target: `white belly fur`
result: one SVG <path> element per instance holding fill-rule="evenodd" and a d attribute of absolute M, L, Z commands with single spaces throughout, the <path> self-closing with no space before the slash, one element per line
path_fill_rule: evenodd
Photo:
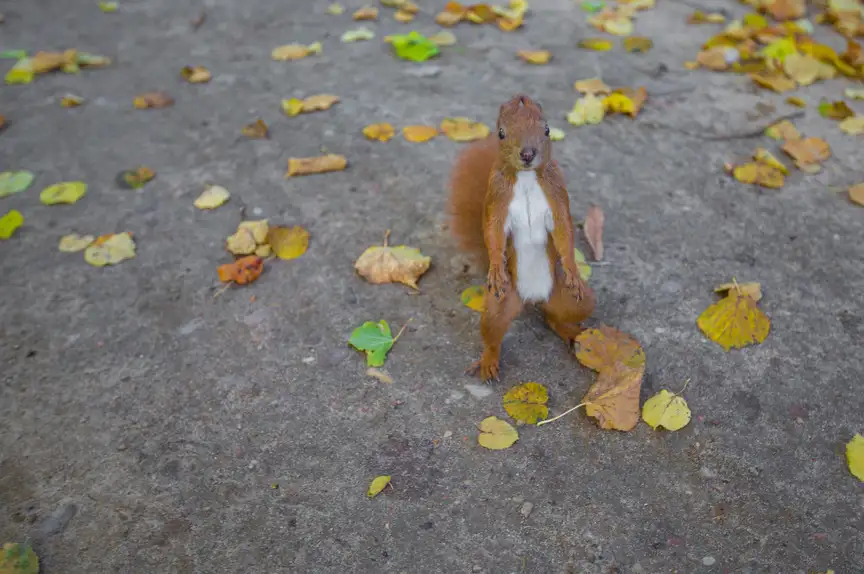
<path fill-rule="evenodd" d="M 509 207 L 505 227 L 505 233 L 511 236 L 516 253 L 517 281 L 517 289 L 521 298 L 525 301 L 545 301 L 549 298 L 553 284 L 553 279 L 548 261 L 546 249 L 548 234 L 553 231 L 554 226 L 551 209 L 545 195 L 538 182 L 535 170 L 518 172 L 514 190 L 514 195 Z"/>

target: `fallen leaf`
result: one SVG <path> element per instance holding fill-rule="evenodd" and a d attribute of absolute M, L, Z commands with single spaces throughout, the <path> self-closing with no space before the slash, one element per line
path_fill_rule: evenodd
<path fill-rule="evenodd" d="M 739 294 L 736 289 L 731 289 L 726 297 L 708 307 L 698 318 L 697 325 L 708 338 L 716 342 L 726 351 L 732 348 L 742 348 L 749 345 L 763 342 L 769 333 L 770 327 L 770 321 L 757 306 L 755 301 L 748 296 Z"/>
<path fill-rule="evenodd" d="M 455 45 L 457 43 L 457 39 L 454 34 L 446 30 L 442 30 L 437 33 L 432 35 L 427 38 L 439 47 Z"/>
<path fill-rule="evenodd" d="M 700 66 L 716 71 L 726 70 L 733 64 L 739 60 L 740 54 L 737 49 L 727 46 L 714 46 L 702 51 L 697 54 L 696 61 Z"/>
<path fill-rule="evenodd" d="M 394 14 L 394 19 L 401 23 L 407 23 L 412 21 L 416 17 L 413 13 L 403 10 L 397 10 Z"/>
<path fill-rule="evenodd" d="M 528 63 L 540 65 L 548 63 L 552 57 L 551 52 L 544 50 L 519 50 L 517 53 L 522 60 Z"/>
<path fill-rule="evenodd" d="M 587 242 L 592 251 L 594 256 L 594 260 L 601 261 L 603 257 L 603 242 L 602 237 L 605 218 L 602 209 L 596 205 L 591 205 L 586 215 L 583 228 Z"/>
<path fill-rule="evenodd" d="M 682 397 L 663 389 L 657 394 L 647 400 L 642 407 L 642 419 L 655 430 L 661 426 L 670 431 L 676 431 L 686 426 L 691 418 L 691 412 L 686 402 Z"/>
<path fill-rule="evenodd" d="M 848 194 L 851 201 L 863 207 L 864 207 L 864 183 L 860 183 L 849 187 Z"/>
<path fill-rule="evenodd" d="M 550 127 L 549 137 L 551 141 L 562 141 L 565 137 L 565 132 L 558 128 Z"/>
<path fill-rule="evenodd" d="M 19 60 L 27 57 L 27 52 L 24 50 L 18 50 L 14 49 L 12 50 L 8 50 L 0 51 L 0 59 L 10 59 Z"/>
<path fill-rule="evenodd" d="M 584 49 L 595 51 L 608 51 L 613 48 L 614 44 L 611 40 L 600 38 L 589 38 L 581 40 L 578 44 L 578 46 Z"/>
<path fill-rule="evenodd" d="M 114 234 L 110 234 L 98 237 L 91 244 L 85 248 L 84 255 L 85 261 L 91 265 L 98 267 L 116 264 L 128 259 L 134 258 L 136 254 L 136 247 L 131 235 L 129 232 Z"/>
<path fill-rule="evenodd" d="M 328 94 L 320 94 L 316 95 L 310 96 L 303 100 L 303 112 L 323 111 L 328 109 L 336 103 L 341 101 L 340 97 Z"/>
<path fill-rule="evenodd" d="M 604 107 L 607 113 L 624 113 L 634 118 L 638 115 L 647 99 L 647 90 L 643 86 L 635 90 L 631 88 L 623 88 L 617 89 L 605 97 L 603 101 Z"/>
<path fill-rule="evenodd" d="M 756 302 L 760 301 L 762 297 L 761 284 L 757 282 L 751 282 L 749 283 L 726 283 L 719 286 L 714 289 L 714 292 L 723 297 L 727 295 L 730 290 L 737 289 L 740 293 L 740 294 L 751 298 Z"/>
<path fill-rule="evenodd" d="M 639 393 L 645 369 L 645 355 L 639 343 L 630 335 L 604 325 L 598 328 L 585 330 L 576 340 L 580 350 L 576 353 L 577 358 L 583 365 L 598 371 L 598 377 L 582 401 L 587 415 L 597 418 L 600 428 L 628 431 L 635 427 L 639 419 Z"/>
<path fill-rule="evenodd" d="M 342 5 L 337 3 L 334 3 L 329 5 L 327 9 L 327 13 L 331 15 L 341 15 L 345 9 Z"/>
<path fill-rule="evenodd" d="M 860 135 L 864 134 L 864 115 L 858 115 L 846 119 L 839 123 L 840 130 L 849 135 Z"/>
<path fill-rule="evenodd" d="M 375 38 L 375 33 L 371 30 L 365 27 L 360 27 L 360 28 L 349 30 L 343 33 L 340 39 L 342 43 L 351 43 L 359 41 L 367 41 Z"/>
<path fill-rule="evenodd" d="M 468 118 L 462 117 L 450 117 L 444 119 L 440 125 L 440 130 L 449 138 L 454 141 L 461 142 L 466 142 L 486 138 L 490 132 L 489 127 L 480 122 L 476 122 Z"/>
<path fill-rule="evenodd" d="M 574 89 L 587 95 L 606 94 L 611 93 L 611 89 L 600 77 L 595 77 L 589 79 L 579 80 L 574 83 Z"/>
<path fill-rule="evenodd" d="M 566 116 L 568 122 L 575 126 L 597 124 L 601 122 L 605 116 L 605 108 L 603 100 L 592 94 L 587 94 L 586 96 L 576 101 L 573 108 Z"/>
<path fill-rule="evenodd" d="M 391 330 L 385 319 L 378 322 L 368 321 L 353 331 L 349 339 L 348 343 L 355 348 L 366 353 L 367 359 L 367 366 L 372 367 L 376 367 L 383 366 L 387 353 L 392 347 L 396 340 L 391 335 Z"/>
<path fill-rule="evenodd" d="M 249 284 L 257 280 L 263 271 L 264 267 L 264 260 L 260 257 L 256 255 L 250 255 L 236 260 L 232 263 L 220 265 L 217 270 L 219 280 L 226 283 L 231 282 L 241 285 Z"/>
<path fill-rule="evenodd" d="M 243 127 L 241 131 L 242 135 L 254 139 L 265 139 L 269 138 L 269 130 L 267 124 L 260 118 L 254 122 Z"/>
<path fill-rule="evenodd" d="M 22 544 L 16 543 L 4 543 L 0 556 L 0 573 L 5 574 L 38 574 L 40 567 L 39 559 L 29 543 Z"/>
<path fill-rule="evenodd" d="M 787 140 L 783 145 L 781 149 L 794 159 L 798 167 L 803 169 L 802 165 L 809 165 L 818 164 L 830 157 L 831 153 L 828 143 L 819 138 L 813 137 L 795 140 Z"/>
<path fill-rule="evenodd" d="M 46 187 L 40 194 L 40 200 L 44 205 L 65 204 L 71 204 L 77 202 L 80 198 L 84 196 L 87 190 L 87 184 L 83 182 L 62 182 Z"/>
<path fill-rule="evenodd" d="M 754 153 L 754 158 L 758 163 L 769 166 L 779 171 L 786 176 L 789 173 L 788 168 L 781 162 L 770 152 L 764 148 L 757 148 Z"/>
<path fill-rule="evenodd" d="M 413 31 L 406 35 L 395 35 L 390 37 L 390 42 L 397 57 L 416 62 L 423 62 L 439 54 L 440 52 L 437 44 L 415 31 Z"/>
<path fill-rule="evenodd" d="M 406 126 L 402 128 L 402 134 L 407 141 L 415 143 L 422 143 L 431 140 L 439 134 L 439 129 L 433 126 L 417 125 L 410 126 Z"/>
<path fill-rule="evenodd" d="M 9 239 L 18 228 L 23 225 L 24 219 L 22 214 L 17 210 L 12 209 L 2 217 L 0 217 L 0 239 Z"/>
<path fill-rule="evenodd" d="M 62 237 L 59 243 L 59 251 L 68 253 L 82 251 L 91 244 L 92 244 L 95 239 L 94 235 L 87 235 L 81 236 L 77 234 L 70 234 Z"/>
<path fill-rule="evenodd" d="M 857 433 L 846 445 L 846 455 L 848 467 L 851 473 L 860 481 L 864 482 L 864 436 Z"/>
<path fill-rule="evenodd" d="M 787 75 L 800 85 L 805 86 L 809 85 L 820 79 L 830 79 L 837 73 L 833 68 L 808 55 L 794 53 L 787 56 L 783 62 L 783 69 Z"/>
<path fill-rule="evenodd" d="M 182 77 L 192 84 L 202 83 L 206 83 L 210 81 L 212 76 L 209 70 L 201 66 L 186 66 L 182 68 L 181 73 Z"/>
<path fill-rule="evenodd" d="M 209 185 L 193 203 L 196 208 L 203 210 L 212 210 L 224 204 L 230 197 L 228 190 L 221 186 L 215 185 Z"/>
<path fill-rule="evenodd" d="M 766 135 L 776 140 L 791 141 L 801 139 L 801 134 L 794 125 L 788 120 L 783 120 L 766 128 Z"/>
<path fill-rule="evenodd" d="M 805 0 L 768 0 L 761 3 L 761 7 L 767 11 L 776 21 L 795 20 L 801 18 L 806 14 L 806 5 Z"/>
<path fill-rule="evenodd" d="M 168 94 L 159 91 L 155 91 L 138 95 L 134 98 L 133 103 L 134 107 L 138 109 L 154 109 L 167 107 L 173 105 L 174 101 Z"/>
<path fill-rule="evenodd" d="M 374 367 L 369 367 L 366 372 L 367 376 L 373 377 L 384 383 L 389 384 L 393 384 L 393 379 L 386 371 L 378 369 Z"/>
<path fill-rule="evenodd" d="M 257 246 L 254 252 L 254 254 L 260 257 L 265 258 L 269 257 L 271 255 L 272 249 L 269 244 L 263 244 Z"/>
<path fill-rule="evenodd" d="M 602 0 L 584 0 L 580 5 L 581 9 L 586 12 L 590 13 L 594 13 L 601 10 L 605 7 L 605 2 Z"/>
<path fill-rule="evenodd" d="M 451 1 L 446 4 L 443 11 L 435 16 L 435 22 L 442 26 L 450 27 L 456 25 L 464 19 L 467 13 L 467 8 L 456 2 Z"/>
<path fill-rule="evenodd" d="M 586 283 L 592 274 L 592 269 L 590 265 L 586 263 L 585 255 L 579 249 L 574 247 L 574 258 L 576 262 L 580 272 L 580 276 Z"/>
<path fill-rule="evenodd" d="M 497 19 L 497 15 L 488 4 L 478 4 L 469 6 L 468 7 L 465 18 L 476 24 L 490 23 L 495 21 Z"/>
<path fill-rule="evenodd" d="M 624 39 L 622 43 L 624 48 L 628 53 L 639 52 L 646 52 L 653 47 L 653 42 L 651 39 L 643 37 L 631 37 Z"/>
<path fill-rule="evenodd" d="M 371 498 L 376 496 L 378 494 L 390 483 L 391 477 L 388 475 L 383 475 L 375 478 L 371 482 L 367 492 L 367 496 Z"/>
<path fill-rule="evenodd" d="M 33 81 L 35 74 L 32 67 L 32 59 L 27 57 L 22 57 L 16 61 L 16 62 L 4 77 L 5 84 L 28 84 Z"/>
<path fill-rule="evenodd" d="M 723 23 L 726 21 L 726 17 L 720 13 L 704 13 L 698 10 L 697 10 L 687 18 L 687 23 L 690 24 L 715 23 Z"/>
<path fill-rule="evenodd" d="M 496 22 L 497 26 L 504 32 L 512 32 L 516 30 L 522 26 L 523 22 L 523 16 L 519 16 L 517 17 L 499 17 Z"/>
<path fill-rule="evenodd" d="M 373 20 L 377 19 L 378 15 L 378 8 L 370 6 L 365 6 L 355 11 L 352 17 L 355 20 Z"/>
<path fill-rule="evenodd" d="M 798 97 L 790 96 L 785 101 L 789 104 L 801 108 L 806 108 L 806 103 L 803 99 Z"/>
<path fill-rule="evenodd" d="M 518 433 L 515 428 L 505 421 L 494 416 L 490 416 L 483 420 L 479 425 L 478 444 L 490 450 L 500 450 L 508 448 L 514 444 L 519 438 Z"/>
<path fill-rule="evenodd" d="M 270 246 L 273 252 L 279 259 L 286 260 L 296 259 L 305 253 L 308 248 L 310 233 L 305 229 L 299 226 L 287 227 L 277 227 L 270 227 L 267 237 L 267 242 Z"/>
<path fill-rule="evenodd" d="M 289 61 L 302 59 L 312 54 L 319 54 L 322 50 L 322 46 L 319 41 L 309 45 L 293 44 L 284 45 L 273 49 L 271 53 L 271 59 L 278 61 Z"/>
<path fill-rule="evenodd" d="M 25 191 L 32 183 L 34 179 L 34 175 L 28 171 L 7 172 L 0 173 L 0 198 Z"/>
<path fill-rule="evenodd" d="M 258 244 L 255 240 L 252 231 L 248 229 L 238 228 L 233 234 L 227 237 L 225 245 L 226 250 L 235 255 L 250 255 L 256 252 Z"/>
<path fill-rule="evenodd" d="M 269 226 L 267 218 L 262 220 L 249 220 L 241 222 L 238 226 L 238 230 L 248 230 L 251 234 L 254 240 L 257 245 L 266 244 L 269 232 Z"/>
<path fill-rule="evenodd" d="M 0 115 L 0 131 L 2 131 L 7 125 L 7 121 L 5 116 L 1 114 Z"/>
<path fill-rule="evenodd" d="M 545 419 L 548 415 L 548 408 L 546 404 L 548 400 L 547 389 L 542 385 L 535 382 L 528 382 L 512 388 L 503 396 L 503 406 L 506 412 L 515 420 L 529 424 L 535 424 L 539 420 Z"/>
<path fill-rule="evenodd" d="M 825 101 L 821 101 L 818 107 L 819 113 L 822 117 L 835 120 L 843 120 L 854 116 L 855 112 L 843 101 L 837 101 L 833 102 Z"/>
<path fill-rule="evenodd" d="M 628 36 L 633 33 L 634 27 L 633 22 L 627 14 L 620 11 L 607 8 L 600 12 L 588 18 L 588 22 L 597 29 L 618 36 Z"/>
<path fill-rule="evenodd" d="M 733 173 L 734 178 L 743 183 L 750 184 L 756 184 L 763 187 L 775 189 L 780 188 L 784 185 L 785 181 L 783 173 L 777 169 L 765 164 L 756 162 L 750 162 L 734 168 Z"/>
<path fill-rule="evenodd" d="M 367 139 L 380 141 L 381 142 L 385 142 L 391 139 L 395 134 L 394 128 L 388 123 L 380 123 L 369 125 L 363 128 L 362 133 Z"/>
<path fill-rule="evenodd" d="M 102 12 L 107 13 L 111 13 L 116 12 L 119 7 L 117 2 L 99 2 L 99 8 Z"/>
<path fill-rule="evenodd" d="M 345 169 L 347 165 L 347 160 L 343 155 L 329 154 L 323 156 L 304 158 L 289 158 L 288 163 L 288 170 L 285 177 L 291 177 L 301 175 L 317 174 L 334 171 L 341 171 Z"/>
<path fill-rule="evenodd" d="M 121 186 L 130 189 L 138 189 L 144 186 L 156 176 L 156 174 L 152 169 L 142 166 L 140 166 L 132 170 L 125 170 L 119 173 L 116 179 Z"/>
<path fill-rule="evenodd" d="M 479 285 L 466 288 L 461 294 L 460 298 L 462 303 L 467 307 L 475 311 L 482 313 L 485 309 L 485 296 L 486 290 L 485 286 Z"/>
<path fill-rule="evenodd" d="M 853 99 L 864 100 L 864 89 L 846 88 L 844 92 L 844 96 L 848 98 Z"/>
<path fill-rule="evenodd" d="M 84 103 L 84 98 L 73 94 L 66 94 L 61 98 L 60 103 L 61 107 L 70 108 L 77 107 Z"/>
<path fill-rule="evenodd" d="M 366 249 L 355 262 L 354 266 L 357 272 L 369 282 L 375 284 L 381 284 L 395 282 L 401 283 L 418 290 L 417 281 L 428 269 L 431 264 L 431 257 L 424 256 L 419 249 L 414 248 L 403 245 L 393 247 L 386 245 L 380 246 L 373 246 Z"/>
<path fill-rule="evenodd" d="M 749 75 L 749 76 L 753 82 L 762 87 L 767 88 L 779 93 L 795 89 L 797 86 L 796 82 L 783 75 L 778 72 L 761 74 L 755 73 Z"/>

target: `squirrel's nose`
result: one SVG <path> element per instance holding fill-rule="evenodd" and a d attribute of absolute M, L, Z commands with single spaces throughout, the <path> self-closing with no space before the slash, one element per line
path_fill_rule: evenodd
<path fill-rule="evenodd" d="M 537 153 L 536 148 L 523 148 L 520 152 L 520 158 L 527 164 L 531 162 L 536 157 Z"/>

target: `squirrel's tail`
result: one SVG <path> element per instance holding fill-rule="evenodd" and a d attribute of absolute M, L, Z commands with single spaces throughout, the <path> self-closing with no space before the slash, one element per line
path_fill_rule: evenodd
<path fill-rule="evenodd" d="M 488 254 L 485 243 L 483 228 L 483 216 L 485 200 L 491 171 L 498 152 L 499 145 L 496 139 L 491 137 L 470 144 L 457 158 L 451 174 L 449 205 L 449 224 L 451 232 L 461 249 L 471 254 L 485 269 L 488 265 Z"/>

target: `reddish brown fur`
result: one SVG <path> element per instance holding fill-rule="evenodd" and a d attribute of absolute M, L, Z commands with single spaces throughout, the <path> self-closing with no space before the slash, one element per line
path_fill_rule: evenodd
<path fill-rule="evenodd" d="M 569 346 L 582 329 L 581 324 L 593 312 L 595 301 L 593 291 L 581 280 L 573 254 L 573 228 L 568 197 L 561 170 L 551 156 L 551 141 L 545 134 L 546 122 L 539 106 L 526 96 L 518 95 L 501 106 L 496 129 L 504 129 L 505 138 L 501 141 L 497 133 L 468 147 L 457 160 L 452 173 L 450 203 L 451 230 L 462 248 L 477 256 L 488 268 L 489 295 L 486 299 L 486 309 L 481 318 L 481 333 L 484 344 L 483 356 L 472 367 L 485 380 L 498 378 L 501 342 L 513 319 L 521 313 L 523 302 L 515 288 L 517 284 L 516 253 L 504 229 L 517 172 L 525 167 L 518 153 L 525 147 L 537 148 L 538 154 L 537 178 L 551 208 L 554 221 L 554 230 L 547 245 L 547 255 L 553 275 L 553 288 L 549 300 L 539 304 L 546 322 Z"/>

